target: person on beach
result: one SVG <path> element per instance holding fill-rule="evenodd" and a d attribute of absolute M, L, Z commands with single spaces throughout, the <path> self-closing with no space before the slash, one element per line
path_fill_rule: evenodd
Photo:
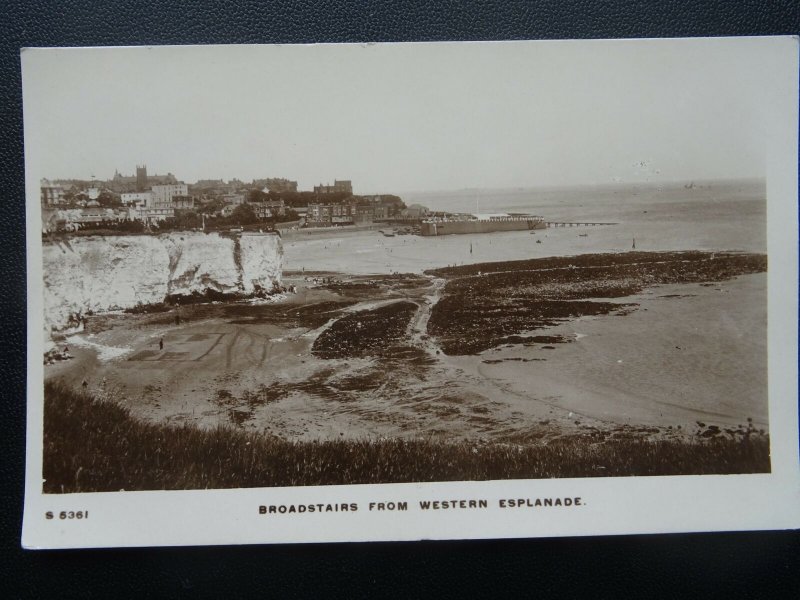
<path fill-rule="evenodd" d="M 163 338 L 160 338 L 159 343 L 159 349 L 162 350 L 163 350 L 164 345 L 163 340 Z"/>

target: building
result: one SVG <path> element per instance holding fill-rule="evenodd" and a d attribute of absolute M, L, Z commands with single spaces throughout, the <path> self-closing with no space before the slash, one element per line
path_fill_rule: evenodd
<path fill-rule="evenodd" d="M 391 219 L 402 215 L 398 204 L 389 199 L 382 198 L 381 196 L 372 196 L 370 197 L 361 197 L 359 203 L 355 209 L 355 222 L 362 223 Z"/>
<path fill-rule="evenodd" d="M 176 183 L 174 184 L 164 184 L 152 186 L 149 193 L 152 195 L 152 200 L 144 206 L 140 207 L 139 213 L 143 220 L 153 220 L 158 221 L 174 216 L 174 207 L 173 198 L 180 196 L 188 196 L 188 186 L 183 183 Z"/>
<path fill-rule="evenodd" d="M 144 207 L 137 210 L 138 219 L 145 221 L 161 221 L 175 216 L 174 209 L 171 207 Z"/>
<path fill-rule="evenodd" d="M 400 217 L 407 219 L 421 219 L 427 217 L 430 212 L 428 208 L 420 204 L 413 204 L 400 211 Z"/>
<path fill-rule="evenodd" d="M 220 198 L 223 194 L 231 193 L 236 190 L 231 190 L 229 186 L 221 179 L 211 180 L 213 179 L 203 179 L 189 185 L 189 193 L 205 199 L 211 199 Z"/>
<path fill-rule="evenodd" d="M 137 165 L 136 170 L 136 191 L 140 192 L 145 191 L 148 187 L 148 182 L 146 165 L 141 166 Z"/>
<path fill-rule="evenodd" d="M 113 178 L 108 181 L 108 186 L 113 190 L 117 192 L 135 192 L 137 187 L 136 176 L 124 176 L 115 170 Z"/>
<path fill-rule="evenodd" d="M 127 218 L 127 211 L 119 211 L 111 208 L 93 207 L 88 207 L 79 210 L 75 216 L 73 221 L 83 225 L 90 224 L 101 224 L 105 222 L 118 222 Z"/>
<path fill-rule="evenodd" d="M 220 187 L 226 185 L 222 179 L 201 179 L 196 182 L 193 186 L 201 189 L 206 188 L 213 188 Z"/>
<path fill-rule="evenodd" d="M 65 190 L 62 185 L 50 181 L 46 179 L 42 179 L 40 183 L 41 195 L 41 204 L 44 206 L 55 206 L 67 204 L 65 197 Z"/>
<path fill-rule="evenodd" d="M 260 188 L 264 188 L 267 192 L 284 193 L 296 193 L 298 190 L 298 186 L 297 181 L 294 181 L 283 178 L 268 178 L 261 180 L 254 180 L 253 184 Z"/>
<path fill-rule="evenodd" d="M 153 196 L 153 200 L 152 204 L 153 208 L 172 208 L 172 198 L 175 196 L 188 196 L 188 186 L 184 183 L 171 184 L 155 185 L 151 187 L 151 192 Z"/>
<path fill-rule="evenodd" d="M 313 203 L 308 205 L 307 217 L 307 225 L 313 226 L 349 225 L 355 223 L 358 217 L 358 207 L 357 203 L 327 204 Z"/>
<path fill-rule="evenodd" d="M 120 208 L 88 207 L 84 208 L 66 209 L 51 211 L 46 220 L 45 231 L 61 230 L 72 231 L 87 227 L 96 227 L 105 224 L 112 224 L 128 220 L 130 216 L 128 210 Z"/>
<path fill-rule="evenodd" d="M 377 203 L 372 206 L 373 210 L 373 219 L 378 220 L 387 219 L 390 215 L 389 205 L 381 204 Z"/>
<path fill-rule="evenodd" d="M 121 201 L 123 205 L 131 207 L 133 206 L 138 207 L 145 207 L 152 206 L 153 202 L 153 196 L 152 192 L 148 191 L 146 192 L 127 192 L 121 194 Z"/>
<path fill-rule="evenodd" d="M 352 184 L 350 180 L 335 180 L 334 185 L 325 185 L 321 184 L 314 187 L 314 192 L 318 194 L 326 194 L 341 193 L 351 195 L 353 194 Z"/>
<path fill-rule="evenodd" d="M 372 222 L 374 218 L 374 213 L 372 205 L 366 204 L 361 204 L 356 207 L 356 212 L 355 221 L 365 223 Z"/>
<path fill-rule="evenodd" d="M 125 192 L 142 192 L 155 185 L 162 185 L 177 184 L 178 182 L 175 176 L 171 172 L 164 175 L 147 175 L 146 166 L 136 166 L 136 175 L 132 176 L 125 176 L 116 171 L 113 178 L 107 182 L 107 187 L 118 193 Z"/>
<path fill-rule="evenodd" d="M 331 205 L 325 205 L 317 203 L 312 203 L 308 205 L 307 216 L 307 223 L 310 225 L 325 225 L 330 224 L 330 217 Z"/>
<path fill-rule="evenodd" d="M 267 207 L 265 202 L 255 202 L 250 204 L 251 208 L 252 207 L 257 218 L 262 219 L 268 219 L 272 217 L 272 210 L 268 207 Z"/>
<path fill-rule="evenodd" d="M 357 211 L 357 205 L 354 203 L 349 203 L 345 204 L 334 204 L 332 207 L 331 216 L 332 224 L 338 225 L 351 224 L 355 223 L 355 218 Z"/>
<path fill-rule="evenodd" d="M 251 204 L 246 202 L 241 202 L 239 203 L 231 203 L 225 204 L 219 212 L 220 215 L 224 217 L 229 217 L 233 215 L 238 206 L 241 206 L 245 204 L 249 205 L 253 210 L 256 216 L 259 216 L 259 212 L 255 204 Z"/>
<path fill-rule="evenodd" d="M 222 196 L 221 198 L 225 203 L 229 205 L 236 206 L 243 204 L 246 200 L 246 195 L 242 194 L 229 193 Z"/>
<path fill-rule="evenodd" d="M 164 185 L 177 184 L 179 183 L 176 177 L 172 173 L 168 173 L 165 175 L 147 175 L 146 184 L 146 188 L 155 185 Z"/>
<path fill-rule="evenodd" d="M 172 205 L 173 209 L 178 210 L 191 210 L 195 208 L 196 204 L 196 199 L 194 196 L 184 195 L 176 195 L 172 197 Z"/>
<path fill-rule="evenodd" d="M 252 202 L 250 203 L 256 215 L 260 219 L 270 219 L 277 216 L 285 216 L 285 206 L 284 201 L 281 199 L 274 201 L 266 201 Z"/>

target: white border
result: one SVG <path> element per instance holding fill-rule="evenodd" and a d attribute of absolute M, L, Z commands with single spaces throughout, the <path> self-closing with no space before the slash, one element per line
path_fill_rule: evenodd
<path fill-rule="evenodd" d="M 794 37 L 718 39 L 719 44 L 750 44 L 767 58 L 775 84 L 769 91 L 773 112 L 767 126 L 769 405 L 772 464 L 771 474 L 745 475 L 603 478 L 339 486 L 197 491 L 131 492 L 42 495 L 42 328 L 37 315 L 42 315 L 42 259 L 38 176 L 33 167 L 36 149 L 28 142 L 36 125 L 25 112 L 28 328 L 28 400 L 26 488 L 22 543 L 25 548 L 60 548 L 398 540 L 530 537 L 800 528 L 800 463 L 798 459 L 797 347 L 798 235 L 798 39 Z M 259 515 L 259 505 L 331 503 L 359 503 L 358 512 Z M 501 498 L 559 497 L 581 497 L 580 508 L 499 508 Z M 418 510 L 419 500 L 486 499 L 487 509 Z M 578 44 L 629 44 L 634 52 L 638 43 L 681 44 L 683 40 L 507 42 L 511 43 Z M 45 511 L 88 510 L 92 518 L 85 520 L 44 520 Z M 408 512 L 369 512 L 368 503 L 375 501 L 407 501 Z M 22 52 L 24 104 L 29 103 L 25 84 L 31 56 L 71 49 L 35 49 Z"/>

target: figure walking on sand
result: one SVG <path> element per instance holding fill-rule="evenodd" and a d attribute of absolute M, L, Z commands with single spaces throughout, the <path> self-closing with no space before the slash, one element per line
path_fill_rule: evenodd
<path fill-rule="evenodd" d="M 163 338 L 160 338 L 159 343 L 159 349 L 162 350 L 163 350 L 164 345 L 163 340 Z"/>

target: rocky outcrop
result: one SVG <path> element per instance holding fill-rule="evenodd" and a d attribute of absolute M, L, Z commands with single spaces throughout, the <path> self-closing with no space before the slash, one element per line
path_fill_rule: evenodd
<path fill-rule="evenodd" d="M 72 317 L 92 312 L 121 309 L 163 302 L 169 298 L 200 295 L 211 292 L 244 297 L 275 291 L 280 287 L 283 252 L 280 237 L 273 234 L 220 235 L 216 233 L 178 232 L 156 236 L 148 235 L 77 237 L 43 245 L 45 331 L 59 330 L 68 326 Z"/>

